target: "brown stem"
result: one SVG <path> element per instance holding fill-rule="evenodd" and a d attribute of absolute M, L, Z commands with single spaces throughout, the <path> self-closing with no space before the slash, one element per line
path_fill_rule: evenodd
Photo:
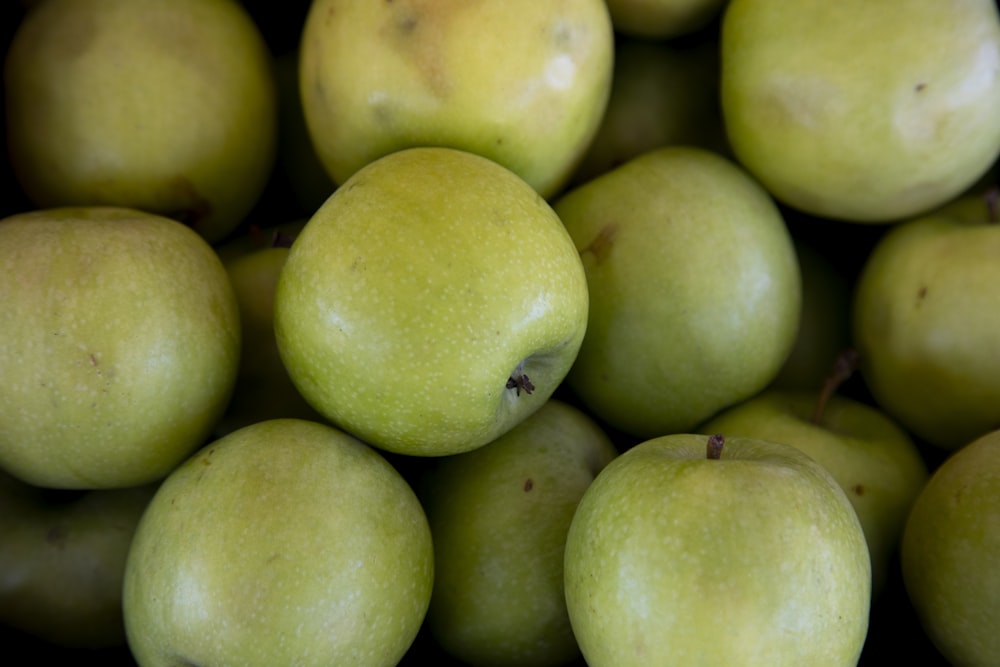
<path fill-rule="evenodd" d="M 812 417 L 812 423 L 818 425 L 822 423 L 826 407 L 831 398 L 847 380 L 851 377 L 858 367 L 859 356 L 856 350 L 851 347 L 842 351 L 835 361 L 831 373 L 826 379 L 820 391 Z"/>
<path fill-rule="evenodd" d="M 996 224 L 1000 219 L 998 208 L 1000 204 L 1000 186 L 992 186 L 985 192 L 984 197 L 986 202 L 988 214 L 988 222 L 991 224 Z"/>
<path fill-rule="evenodd" d="M 707 458 L 710 460 L 720 460 L 725 441 L 723 434 L 715 434 L 708 437 L 707 444 Z"/>

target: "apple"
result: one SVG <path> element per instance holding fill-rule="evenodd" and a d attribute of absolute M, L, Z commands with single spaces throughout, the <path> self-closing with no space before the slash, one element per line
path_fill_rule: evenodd
<path fill-rule="evenodd" d="M 700 147 L 666 146 L 643 153 L 624 164 L 563 194 L 552 204 L 579 250 L 586 271 L 590 302 L 586 336 L 565 383 L 591 412 L 615 429 L 641 439 L 687 431 L 719 411 L 758 393 L 774 379 L 794 345 L 800 319 L 801 281 L 794 244 L 778 208 L 764 189 L 733 161 Z"/>
<path fill-rule="evenodd" d="M 877 408 L 856 398 L 832 393 L 854 368 L 846 368 L 843 377 L 831 376 L 832 383 L 818 390 L 785 390 L 770 388 L 751 398 L 720 413 L 699 427 L 699 432 L 758 438 L 792 445 L 807 454 L 826 468 L 844 491 L 857 514 L 865 533 L 872 565 L 872 599 L 880 597 L 895 561 L 900 535 L 914 500 L 925 484 L 928 476 L 927 465 L 915 442 L 903 428 Z M 851 355 L 847 353 L 841 362 L 847 364 Z"/>
<path fill-rule="evenodd" d="M 797 237 L 793 230 L 793 239 L 801 273 L 802 291 L 802 302 L 799 325 L 793 347 L 778 373 L 769 384 L 770 388 L 814 391 L 821 388 L 841 352 L 851 346 L 850 325 L 851 293 L 853 282 L 845 267 L 834 261 L 832 254 L 816 241 Z"/>
<path fill-rule="evenodd" d="M 527 419 L 491 443 L 473 451 L 435 459 L 419 481 L 418 491 L 433 534 L 436 575 L 426 623 L 431 635 L 448 654 L 469 666 L 555 667 L 579 659 L 580 652 L 567 615 L 563 584 L 563 558 L 567 530 L 580 497 L 599 471 L 618 454 L 610 438 L 594 420 L 574 405 L 553 398 Z"/>
<path fill-rule="evenodd" d="M 24 212 L 0 219 L 0 331 L 0 443 L 0 467 L 31 484 L 52 488 L 91 489 L 136 486 L 160 479 L 204 443 L 228 404 L 237 377 L 241 340 L 238 305 L 224 267 L 208 241 L 180 222 L 142 211 L 112 207 L 71 207 Z"/>
<path fill-rule="evenodd" d="M 8 48 L 5 64 L 6 127 L 11 165 L 23 190 L 38 208 L 74 205 L 114 205 L 146 210 L 184 221 L 213 243 L 230 234 L 249 212 L 265 188 L 274 160 L 277 138 L 277 100 L 272 59 L 266 43 L 241 3 L 230 0 L 46 0 L 27 12 Z"/>
<path fill-rule="evenodd" d="M 867 635 L 870 605 L 870 561 L 862 527 L 846 495 L 827 470 L 796 447 L 750 438 L 680 433 L 643 441 L 612 460 L 583 494 L 569 529 L 565 552 L 566 601 L 571 624 L 589 667 L 680 664 L 764 666 L 856 666 Z"/>
<path fill-rule="evenodd" d="M 139 523 L 127 558 L 123 588 L 123 610 L 128 646 L 140 667 L 166 667 L 180 664 L 213 667 L 237 664 L 245 667 L 287 665 L 392 666 L 398 664 L 415 637 L 429 605 L 433 575 L 433 548 L 427 519 L 412 488 L 390 464 L 374 450 L 332 426 L 295 418 L 254 423 L 206 445 L 164 479 Z"/>
<path fill-rule="evenodd" d="M 1000 663 L 1000 638 L 996 631 L 996 620 L 1000 614 L 1000 576 L 993 565 L 1000 560 L 1000 473 L 1000 430 L 992 430 L 955 450 L 938 466 L 914 503 L 906 523 L 901 545 L 901 570 L 906 592 L 928 637 L 953 667 L 983 667 Z"/>
<path fill-rule="evenodd" d="M 816 216 L 862 223 L 891 223 L 918 215 L 957 196 L 987 171 L 1000 154 L 1000 85 L 1000 18 L 995 0 L 969 0 L 959 3 L 922 0 L 888 3 L 855 0 L 833 3 L 822 0 L 732 0 L 724 10 L 721 27 L 721 106 L 734 155 L 781 202 Z"/>
<path fill-rule="evenodd" d="M 616 39 L 612 86 L 606 110 L 598 129 L 568 185 L 575 187 L 649 150 L 667 145 L 697 145 L 722 153 L 727 152 L 726 141 L 718 98 L 718 41 L 710 35 L 693 41 L 663 40 L 652 41 L 619 35 Z"/>
<path fill-rule="evenodd" d="M 305 224 L 305 219 L 264 228 L 251 227 L 246 234 L 236 236 L 217 248 L 233 286 L 240 313 L 242 340 L 239 371 L 232 396 L 225 413 L 214 428 L 214 436 L 218 437 L 254 422 L 284 417 L 323 421 L 322 417 L 302 396 L 292 382 L 278 352 L 274 331 L 273 302 L 278 278 L 286 260 L 292 243 Z"/>
<path fill-rule="evenodd" d="M 606 106 L 612 80 L 614 33 L 604 0 L 581 0 L 570 3 L 540 3 L 530 0 L 470 3 L 460 0 L 427 3 L 410 0 L 380 3 L 318 0 L 311 4 L 300 42 L 300 87 L 307 128 L 322 164 L 338 186 L 367 163 L 396 150 L 416 146 L 446 146 L 480 154 L 509 168 L 548 199 L 563 186 L 593 137 Z"/>
<path fill-rule="evenodd" d="M 1000 232 L 993 194 L 969 194 L 933 212 L 892 226 L 872 249 L 858 277 L 852 303 L 852 337 L 861 359 L 860 373 L 876 403 L 913 435 L 940 449 L 951 451 L 1000 425 L 1000 308 L 1000 292 L 995 288 L 1000 280 Z"/>
<path fill-rule="evenodd" d="M 293 244 L 278 280 L 274 306 L 275 335 L 280 355 L 292 380 L 307 401 L 332 423 L 383 450 L 407 455 L 436 456 L 470 451 L 495 439 L 540 408 L 559 386 L 576 357 L 587 326 L 588 288 L 581 260 L 559 217 L 539 194 L 512 171 L 478 154 L 442 147 L 420 147 L 394 152 L 364 167 L 338 188 L 309 220 Z"/>
<path fill-rule="evenodd" d="M 29 485 L 0 470 L 0 536 L 0 623 L 61 647 L 98 649 L 125 645 L 121 592 L 126 559 L 138 521 L 156 489 L 156 484 L 117 489 L 78 491 L 51 490 Z"/>
<path fill-rule="evenodd" d="M 677 38 L 692 34 L 704 28 L 717 18 L 726 4 L 726 0 L 606 0 L 615 30 L 620 34 L 652 41 L 676 41 Z"/>

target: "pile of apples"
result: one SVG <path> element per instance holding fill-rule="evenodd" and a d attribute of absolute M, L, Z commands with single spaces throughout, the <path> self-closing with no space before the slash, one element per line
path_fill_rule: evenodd
<path fill-rule="evenodd" d="M 0 229 L 0 627 L 12 654 L 37 662 L 90 659 L 113 665 L 468 665 L 472 667 L 683 665 L 880 665 L 890 660 L 977 667 L 1000 664 L 1000 383 L 1000 13 L 994 1 L 695 0 L 454 1 L 6 0 L 3 7 L 5 161 Z"/>

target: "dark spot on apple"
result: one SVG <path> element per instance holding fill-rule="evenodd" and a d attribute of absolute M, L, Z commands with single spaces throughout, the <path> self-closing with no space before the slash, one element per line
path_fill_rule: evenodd
<path fill-rule="evenodd" d="M 60 547 L 64 547 L 69 533 L 63 526 L 53 526 L 46 532 L 46 543 Z"/>
<path fill-rule="evenodd" d="M 927 286 L 921 286 L 917 292 L 917 299 L 918 303 L 926 298 L 928 290 Z"/>
<path fill-rule="evenodd" d="M 602 227 L 592 241 L 580 251 L 581 256 L 588 254 L 594 257 L 595 262 L 600 263 L 606 259 L 610 252 L 613 245 L 614 241 L 618 234 L 618 223 L 608 223 Z"/>
<path fill-rule="evenodd" d="M 534 485 L 533 481 L 531 478 L 527 478 L 522 489 L 526 492 L 530 492 L 533 489 Z"/>
<path fill-rule="evenodd" d="M 97 358 L 95 354 L 90 352 L 89 356 L 89 360 L 92 366 L 96 367 L 98 364 Z"/>
<path fill-rule="evenodd" d="M 858 483 L 853 486 L 851 490 L 853 491 L 855 495 L 860 496 L 864 495 L 865 491 L 864 486 L 860 483 Z"/>
<path fill-rule="evenodd" d="M 927 84 L 923 82 L 921 82 L 915 85 L 915 92 L 919 93 L 923 91 L 927 86 Z"/>

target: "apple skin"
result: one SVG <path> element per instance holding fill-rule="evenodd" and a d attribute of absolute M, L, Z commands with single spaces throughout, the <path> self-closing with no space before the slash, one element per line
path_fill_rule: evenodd
<path fill-rule="evenodd" d="M 11 163 L 21 187 L 38 208 L 74 205 L 110 205 L 138 208 L 187 222 L 212 243 L 221 240 L 242 221 L 262 193 L 274 162 L 277 140 L 277 94 L 269 49 L 242 4 L 231 0 L 47 0 L 28 11 L 10 45 L 5 64 L 6 121 Z"/>
<path fill-rule="evenodd" d="M 701 433 L 719 433 L 774 441 L 794 446 L 807 454 L 826 468 L 842 488 L 853 506 L 864 530 L 872 563 L 872 598 L 879 598 L 893 565 L 903 527 L 913 502 L 928 478 L 928 469 L 920 451 L 908 433 L 881 411 L 856 399 L 834 394 L 826 400 L 820 424 L 812 422 L 813 414 L 819 398 L 819 391 L 769 389 L 717 415 L 698 428 Z"/>
<path fill-rule="evenodd" d="M 284 417 L 324 421 L 322 417 L 299 393 L 281 360 L 274 334 L 274 296 L 279 276 L 288 256 L 290 245 L 305 224 L 305 219 L 261 229 L 252 229 L 245 235 L 237 236 L 216 249 L 231 281 L 239 307 L 242 336 L 239 372 L 231 399 L 223 416 L 214 429 L 214 436 L 219 437 L 254 422 Z"/>
<path fill-rule="evenodd" d="M 433 549 L 426 517 L 411 487 L 378 452 L 335 428 L 306 420 L 280 419 L 252 424 L 205 446 L 164 480 L 139 523 L 127 560 L 123 590 L 123 610 L 129 647 L 140 667 L 165 667 L 182 664 L 204 667 L 297 665 L 392 666 L 399 662 L 417 634 L 430 600 L 433 576 Z"/>
<path fill-rule="evenodd" d="M 582 0 L 571 3 L 540 3 L 530 0 L 478 3 L 450 0 L 431 3 L 406 0 L 390 3 L 363 3 L 341 0 L 318 0 L 311 5 L 301 39 L 300 88 L 307 127 L 321 161 L 336 184 L 340 184 L 361 167 L 386 154 L 411 146 L 447 146 L 480 154 L 509 168 L 548 199 L 561 188 L 590 142 L 604 112 L 611 85 L 614 42 L 612 25 L 604 0 Z"/>
<path fill-rule="evenodd" d="M 0 535 L 0 624 L 18 629 L 53 645 L 72 648 L 95 649 L 124 646 L 126 641 L 122 616 L 121 590 L 126 559 L 137 522 L 157 488 L 156 483 L 126 488 L 78 492 L 54 491 L 29 485 L 0 471 Z"/>
<path fill-rule="evenodd" d="M 706 458 L 706 435 L 672 434 L 641 442 L 614 459 L 584 492 L 568 532 L 565 559 L 565 585 L 570 621 L 589 667 L 671 664 L 743 665 L 747 666 L 856 666 L 867 636 L 870 605 L 870 561 L 861 524 L 841 488 L 824 468 L 795 447 L 750 438 L 726 437 L 720 461 Z"/>
<path fill-rule="evenodd" d="M 559 217 L 530 186 L 503 166 L 475 154 L 443 147 L 420 147 L 396 152 L 366 166 L 336 191 L 307 223 L 294 243 L 279 278 L 274 307 L 276 342 L 289 375 L 307 401 L 332 423 L 383 450 L 409 455 L 434 456 L 466 452 L 492 441 L 537 410 L 559 386 L 574 361 L 586 329 L 589 298 L 582 262 Z M 520 368 L 534 385 L 531 393 L 509 385 Z"/>
<path fill-rule="evenodd" d="M 43 487 L 89 489 L 135 486 L 160 479 L 205 442 L 229 401 L 237 377 L 241 340 L 238 306 L 225 269 L 208 241 L 183 224 L 154 214 L 114 207 L 85 207 L 41 210 L 12 215 L 0 221 L 0 286 L 0 340 L 0 377 L 0 466 L 28 483 Z"/>
<path fill-rule="evenodd" d="M 1000 430 L 993 430 L 955 450 L 940 464 L 916 500 L 908 517 L 901 545 L 901 569 L 906 591 L 927 635 L 953 667 L 984 667 L 1000 663 L 1000 638 L 996 631 L 996 620 L 1000 611 L 1000 576 L 994 564 L 1000 561 L 1000 502 Z"/>
<path fill-rule="evenodd" d="M 995 0 L 969 0 L 957 3 L 922 0 L 888 3 L 859 0 L 831 3 L 820 0 L 732 0 L 724 10 L 721 31 L 721 105 L 733 153 L 780 202 L 818 217 L 874 224 L 890 223 L 918 215 L 957 196 L 988 170 L 1000 152 L 1000 77 L 994 75 L 1000 61 L 1000 24 Z"/>
<path fill-rule="evenodd" d="M 1000 261 L 1000 224 L 991 221 L 990 202 L 978 194 L 954 201 L 937 211 L 894 225 L 874 245 L 857 279 L 852 304 L 852 339 L 860 355 L 860 373 L 876 403 L 916 437 L 944 451 L 951 451 L 1000 425 L 1000 325 Z"/>
<path fill-rule="evenodd" d="M 541 409 L 495 441 L 473 451 L 434 460 L 417 487 L 434 536 L 436 577 L 426 624 L 438 645 L 453 657 L 472 667 L 553 667 L 577 660 L 581 654 L 569 623 L 563 587 L 563 557 L 567 530 L 580 497 L 599 471 L 618 454 L 610 438 L 594 420 L 576 406 L 551 398 Z"/>
<path fill-rule="evenodd" d="M 594 415 L 618 430 L 641 439 L 690 430 L 717 412 L 762 390 L 775 377 L 795 342 L 801 310 L 801 280 L 793 240 L 773 200 L 747 173 L 728 159 L 700 147 L 668 146 L 645 152 L 625 164 L 563 194 L 553 205 L 578 248 L 586 271 L 590 296 L 590 314 L 585 339 L 565 382 Z"/>

